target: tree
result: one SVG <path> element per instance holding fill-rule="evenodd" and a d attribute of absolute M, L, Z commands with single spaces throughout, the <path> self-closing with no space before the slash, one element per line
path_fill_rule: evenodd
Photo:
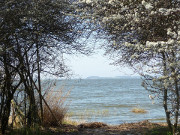
<path fill-rule="evenodd" d="M 15 1 L 7 0 L 0 3 L 0 45 L 2 52 L 0 55 L 0 67 L 2 75 L 1 100 L 0 99 L 1 107 L 0 113 L 1 127 L 3 135 L 7 126 L 11 108 L 11 100 L 14 99 L 14 93 L 20 91 L 20 88 L 23 88 L 22 93 L 23 91 L 25 97 L 27 96 L 23 102 L 25 107 L 24 111 L 25 115 L 25 126 L 27 117 L 27 125 L 32 126 L 37 123 L 39 124 L 43 119 L 43 115 L 42 100 L 43 100 L 41 86 L 41 74 L 44 73 L 50 74 L 61 77 L 65 75 L 68 71 L 67 67 L 64 63 L 63 54 L 65 53 L 69 54 L 80 53 L 87 54 L 91 51 L 84 46 L 84 44 L 78 43 L 78 37 L 80 37 L 82 33 L 80 31 L 85 28 L 79 26 L 80 22 L 76 19 L 66 14 L 67 13 L 72 12 L 71 3 L 64 0 L 61 1 L 57 0 L 45 0 L 41 1 L 35 0 L 21 0 Z M 37 93 L 37 90 L 39 94 L 39 99 L 40 103 L 35 102 L 37 101 L 35 94 Z M 38 111 L 38 107 L 40 107 L 41 115 L 39 115 Z"/>
<path fill-rule="evenodd" d="M 170 129 L 173 133 L 177 132 L 177 127 L 179 111 L 180 72 L 180 2 L 177 0 L 161 0 L 157 1 L 153 0 L 148 1 L 142 0 L 134 0 L 136 1 L 128 0 L 108 0 L 104 1 L 98 0 L 81 0 L 75 3 L 75 4 L 79 12 L 79 15 L 86 19 L 91 19 L 94 24 L 100 25 L 102 30 L 104 31 L 105 38 L 109 41 L 108 44 L 104 45 L 106 49 L 106 54 L 110 55 L 115 61 L 114 63 L 115 65 L 124 64 L 128 65 L 133 68 L 141 75 L 144 77 L 144 82 L 143 86 L 160 97 L 162 97 L 163 105 L 165 110 L 167 122 Z M 174 117 L 174 119 L 170 118 Z"/>

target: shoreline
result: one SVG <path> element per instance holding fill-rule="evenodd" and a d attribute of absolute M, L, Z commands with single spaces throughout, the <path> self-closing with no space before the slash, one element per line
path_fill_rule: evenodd
<path fill-rule="evenodd" d="M 77 125 L 64 125 L 64 127 L 60 128 L 56 127 L 47 129 L 52 133 L 52 135 L 57 132 L 62 135 L 128 135 L 126 134 L 133 135 L 150 135 L 155 132 L 162 134 L 161 132 L 168 132 L 167 124 L 165 123 L 154 123 L 147 121 L 149 120 L 145 120 L 143 121 L 132 123 L 125 123 L 117 125 L 108 125 L 104 123 L 100 122 L 96 122 L 84 123 Z"/>
<path fill-rule="evenodd" d="M 104 123 L 98 122 L 84 123 L 76 125 L 70 124 L 67 123 L 57 127 L 39 127 L 39 129 L 36 128 L 32 129 L 26 129 L 28 128 L 22 129 L 12 129 L 8 131 L 9 135 L 23 135 L 28 132 L 35 135 L 42 135 L 40 134 L 47 135 L 167 135 L 165 134 L 171 135 L 171 133 L 169 131 L 166 123 L 152 123 L 147 120 L 144 120 L 144 121 L 133 123 L 125 123 L 117 125 L 108 125 Z"/>

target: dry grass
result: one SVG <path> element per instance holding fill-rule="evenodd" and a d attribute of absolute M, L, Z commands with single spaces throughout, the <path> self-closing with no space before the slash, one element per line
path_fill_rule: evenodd
<path fill-rule="evenodd" d="M 68 105 L 66 101 L 67 98 L 70 92 L 69 90 L 66 92 L 64 92 L 63 88 L 59 88 L 61 89 L 54 91 L 56 90 L 52 89 L 49 91 L 48 92 L 45 97 L 46 102 L 47 102 L 50 107 L 52 112 L 53 112 L 53 115 L 52 114 L 49 110 L 47 106 L 44 105 L 43 108 L 44 112 L 43 113 L 44 118 L 43 123 L 44 126 L 58 126 L 63 123 L 63 121 L 67 112 Z M 56 119 L 52 116 L 54 115 L 56 118 Z"/>
<path fill-rule="evenodd" d="M 79 119 L 74 122 L 79 124 L 83 123 L 86 123 L 88 121 L 96 121 L 96 117 L 106 117 L 110 116 L 109 110 L 105 109 L 104 110 L 100 110 L 96 109 L 98 110 L 92 109 L 85 109 L 84 111 L 78 112 L 68 112 L 66 116 L 67 120 L 70 120 L 72 116 L 76 116 L 77 119 Z"/>
<path fill-rule="evenodd" d="M 131 111 L 134 113 L 146 113 L 148 112 L 144 109 L 140 108 L 133 108 Z"/>
<path fill-rule="evenodd" d="M 100 122 L 92 122 L 90 123 L 83 123 L 79 125 L 78 124 L 78 128 L 99 128 L 109 126 L 107 124 Z"/>
<path fill-rule="evenodd" d="M 63 121 L 63 124 L 70 125 L 72 125 L 76 126 L 81 124 L 85 122 L 85 121 L 76 120 L 72 120 L 71 118 L 66 116 Z"/>
<path fill-rule="evenodd" d="M 47 127 L 52 126 L 59 126 L 62 122 L 65 116 L 66 110 L 63 108 L 59 108 L 58 106 L 54 106 L 52 107 L 51 108 L 51 109 L 53 113 L 53 115 L 51 114 L 47 107 L 44 107 L 44 116 L 43 125 L 45 126 L 49 126 Z M 56 119 L 52 116 L 54 115 L 56 118 Z"/>

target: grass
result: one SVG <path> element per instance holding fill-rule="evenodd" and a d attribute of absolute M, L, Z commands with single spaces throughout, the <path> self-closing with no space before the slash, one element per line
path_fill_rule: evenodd
<path fill-rule="evenodd" d="M 51 135 L 51 133 L 47 131 L 42 130 L 40 127 L 31 128 L 27 128 L 25 127 L 23 128 L 13 129 L 9 131 L 10 132 L 6 134 L 9 135 Z"/>
<path fill-rule="evenodd" d="M 158 128 L 154 128 L 146 133 L 145 135 L 173 135 L 168 129 L 167 127 L 160 127 Z"/>
<path fill-rule="evenodd" d="M 137 108 L 133 108 L 131 111 L 134 113 L 146 113 L 148 112 L 144 109 L 140 108 L 135 107 Z"/>
<path fill-rule="evenodd" d="M 78 121 L 72 120 L 68 117 L 65 117 L 62 123 L 63 124 L 68 125 L 72 125 L 76 126 L 84 122 L 85 121 Z"/>
<path fill-rule="evenodd" d="M 171 133 L 166 123 L 159 123 L 160 126 L 157 126 L 147 131 L 145 135 L 173 135 L 173 133 Z M 180 133 L 180 124 L 178 124 L 178 131 L 177 135 L 179 135 Z"/>

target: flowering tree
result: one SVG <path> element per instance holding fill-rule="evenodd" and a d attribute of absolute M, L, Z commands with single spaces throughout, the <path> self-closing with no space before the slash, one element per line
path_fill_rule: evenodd
<path fill-rule="evenodd" d="M 109 41 L 107 45 L 105 45 L 107 53 L 111 55 L 115 60 L 114 64 L 126 64 L 130 66 L 135 69 L 138 73 L 144 77 L 144 81 L 143 86 L 154 94 L 159 96 L 162 100 L 166 115 L 167 122 L 170 129 L 174 134 L 177 130 L 178 119 L 179 111 L 179 101 L 180 79 L 180 0 L 150 0 L 148 1 L 142 0 L 81 0 L 75 3 L 80 14 L 84 18 L 91 19 L 98 27 L 100 26 Z"/>

